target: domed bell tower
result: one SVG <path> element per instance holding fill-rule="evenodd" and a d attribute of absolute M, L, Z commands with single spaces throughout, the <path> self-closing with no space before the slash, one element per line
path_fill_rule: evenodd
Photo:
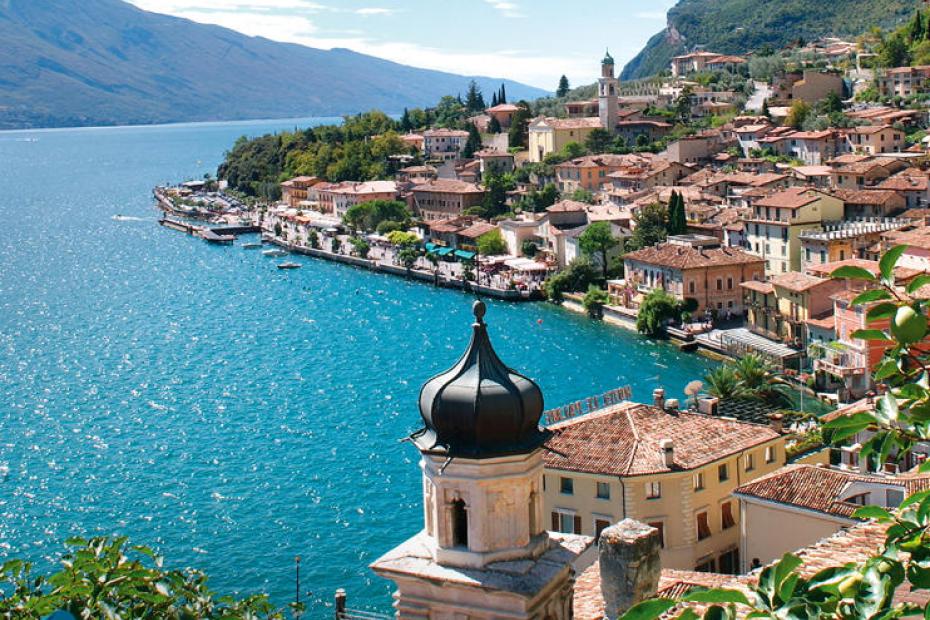
<path fill-rule="evenodd" d="M 614 60 L 607 50 L 601 64 L 601 76 L 598 82 L 599 93 L 598 98 L 599 115 L 602 127 L 611 133 L 615 133 L 618 120 L 619 105 L 618 101 L 619 95 L 619 80 L 614 77 Z"/>
<path fill-rule="evenodd" d="M 486 306 L 480 301 L 474 303 L 471 341 L 462 357 L 448 370 L 430 379 L 420 390 L 419 407 L 424 427 L 409 437 L 420 452 L 423 490 L 424 530 L 372 564 L 373 571 L 396 582 L 395 606 L 399 617 L 481 617 L 570 618 L 574 561 L 591 547 L 591 538 L 546 532 L 543 514 L 543 445 L 551 434 L 538 425 L 543 411 L 543 394 L 534 382 L 506 366 L 493 350 L 484 319 Z"/>

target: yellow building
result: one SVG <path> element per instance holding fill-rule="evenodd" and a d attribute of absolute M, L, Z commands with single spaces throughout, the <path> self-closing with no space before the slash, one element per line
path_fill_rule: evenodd
<path fill-rule="evenodd" d="M 798 272 L 776 275 L 768 282 L 746 281 L 741 285 L 747 293 L 748 316 L 747 321 L 750 330 L 771 339 L 791 344 L 803 345 L 807 342 L 807 323 L 812 320 L 822 318 L 833 312 L 833 301 L 831 297 L 845 288 L 845 282 L 841 280 L 826 279 Z"/>
<path fill-rule="evenodd" d="M 584 144 L 587 137 L 593 129 L 602 127 L 600 117 L 594 117 L 559 119 L 547 117 L 539 117 L 530 122 L 528 127 L 529 147 L 529 160 L 533 162 L 541 162 L 547 154 L 561 151 L 566 144 L 573 142 Z"/>
<path fill-rule="evenodd" d="M 752 215 L 746 220 L 746 230 L 749 252 L 761 257 L 766 261 L 766 273 L 773 274 L 801 271 L 801 246 L 800 235 L 804 230 L 819 229 L 824 222 L 844 220 L 844 204 L 842 200 L 813 189 L 801 187 L 794 187 L 777 192 L 754 202 Z"/>
<path fill-rule="evenodd" d="M 550 426 L 555 433 L 545 457 L 544 504 L 554 531 L 597 536 L 604 528 L 625 518 L 635 519 L 658 529 L 662 536 L 662 567 L 735 573 L 739 566 L 739 510 L 731 493 L 739 485 L 780 468 L 785 462 L 785 438 L 773 427 L 677 410 L 673 401 L 665 403 L 662 391 L 656 390 L 655 407 L 627 402 Z"/>

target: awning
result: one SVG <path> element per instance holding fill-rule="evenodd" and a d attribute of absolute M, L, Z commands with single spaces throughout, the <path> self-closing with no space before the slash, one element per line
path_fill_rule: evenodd
<path fill-rule="evenodd" d="M 437 249 L 436 252 L 439 256 L 446 256 L 453 253 L 453 249 L 451 248 L 446 247 L 442 247 Z"/>
<path fill-rule="evenodd" d="M 456 256 L 465 260 L 471 260 L 475 258 L 475 254 L 476 253 L 462 250 L 456 250 L 455 253 Z"/>

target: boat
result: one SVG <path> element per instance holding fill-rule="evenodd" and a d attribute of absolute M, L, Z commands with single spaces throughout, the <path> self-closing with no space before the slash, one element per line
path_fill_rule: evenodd
<path fill-rule="evenodd" d="M 252 243 L 246 243 L 242 244 L 242 248 L 246 250 L 248 250 L 257 249 L 262 247 L 261 243 L 254 242 Z"/>
<path fill-rule="evenodd" d="M 271 248 L 273 249 L 264 250 L 262 253 L 264 256 L 273 257 L 280 257 L 288 255 L 288 251 L 277 248 Z"/>
<path fill-rule="evenodd" d="M 301 264 L 292 262 L 286 262 L 277 265 L 277 269 L 284 270 L 297 269 L 301 267 Z"/>

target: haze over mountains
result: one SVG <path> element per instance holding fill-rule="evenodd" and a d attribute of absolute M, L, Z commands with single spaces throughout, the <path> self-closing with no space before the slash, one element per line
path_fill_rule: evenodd
<path fill-rule="evenodd" d="M 875 26 L 889 28 L 912 16 L 918 6 L 923 6 L 923 0 L 681 0 L 668 13 L 668 24 L 666 29 L 652 37 L 644 49 L 622 71 L 623 80 L 646 77 L 668 69 L 672 57 L 700 47 L 715 52 L 729 54 L 742 54 L 753 51 L 767 44 L 778 50 L 800 38 L 808 40 L 829 35 L 854 38 Z"/>
<path fill-rule="evenodd" d="M 143 11 L 120 0 L 0 0 L 0 128 L 106 125 L 338 115 L 377 109 L 396 114 L 406 107 L 433 105 L 442 95 L 464 93 L 471 78 L 398 64 L 344 49 L 322 50 L 250 36 L 223 28 Z M 508 80 L 480 77 L 474 78 L 488 95 L 505 83 L 509 99 L 534 98 L 547 94 L 542 90 Z"/>

